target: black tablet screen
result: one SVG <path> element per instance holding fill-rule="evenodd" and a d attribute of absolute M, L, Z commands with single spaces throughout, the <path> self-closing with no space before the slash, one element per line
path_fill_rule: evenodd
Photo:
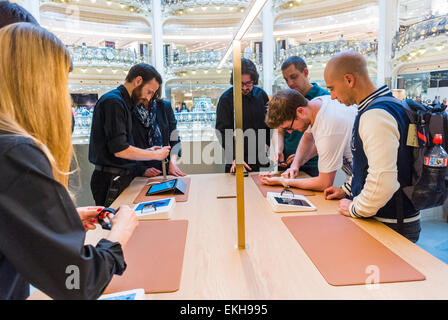
<path fill-rule="evenodd" d="M 298 199 L 288 199 L 277 197 L 275 197 L 276 201 L 280 204 L 293 205 L 297 206 L 310 207 L 310 205 L 307 201 Z"/>

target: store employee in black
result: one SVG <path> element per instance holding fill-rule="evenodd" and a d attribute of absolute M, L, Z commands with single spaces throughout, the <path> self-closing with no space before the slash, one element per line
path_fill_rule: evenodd
<path fill-rule="evenodd" d="M 133 136 L 136 147 L 144 149 L 150 148 L 154 146 L 171 146 L 171 152 L 167 169 L 169 175 L 178 176 L 186 176 L 177 166 L 177 160 L 181 155 L 181 147 L 179 135 L 177 128 L 177 123 L 171 103 L 160 99 L 153 98 L 147 106 L 143 104 L 137 105 L 133 110 Z M 157 176 L 163 173 L 162 162 L 157 160 L 145 161 L 141 163 L 143 176 L 148 177 L 152 177 Z"/>
<path fill-rule="evenodd" d="M 242 95 L 243 123 L 243 130 L 245 135 L 244 142 L 244 167 L 249 171 L 259 171 L 261 167 L 265 167 L 269 166 L 269 161 L 267 157 L 267 148 L 270 144 L 271 132 L 269 128 L 265 123 L 266 105 L 269 100 L 268 96 L 265 91 L 257 87 L 259 75 L 253 62 L 243 57 L 241 61 L 242 77 Z M 231 139 L 234 128 L 234 110 L 233 87 L 223 93 L 219 100 L 217 107 L 217 111 L 216 128 L 219 140 L 225 152 L 227 161 L 231 156 L 235 159 L 234 149 L 230 143 L 226 140 Z M 232 164 L 226 164 L 226 172 L 235 172 L 235 160 Z M 233 85 L 233 73 L 229 82 Z"/>
<path fill-rule="evenodd" d="M 96 166 L 91 179 L 91 189 L 96 205 L 109 206 L 122 191 L 129 185 L 133 178 L 142 174 L 138 165 L 138 161 L 157 160 L 163 160 L 169 155 L 170 149 L 169 145 L 165 147 L 155 146 L 150 149 L 143 149 L 135 147 L 132 132 L 132 111 L 135 105 L 141 104 L 148 105 L 152 98 L 160 96 L 160 88 L 162 81 L 160 74 L 151 66 L 147 64 L 137 64 L 130 69 L 124 84 L 102 96 L 95 106 L 93 115 L 89 151 L 89 161 Z"/>

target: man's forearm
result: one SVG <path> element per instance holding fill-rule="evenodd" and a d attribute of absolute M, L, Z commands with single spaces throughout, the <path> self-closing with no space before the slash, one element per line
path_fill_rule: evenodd
<path fill-rule="evenodd" d="M 141 161 L 145 161 L 157 159 L 157 153 L 153 151 L 138 148 L 131 146 L 128 147 L 128 148 L 122 151 L 118 152 L 114 154 L 116 157 L 130 160 Z"/>
<path fill-rule="evenodd" d="M 300 141 L 296 150 L 295 156 L 293 162 L 291 166 L 292 167 L 300 168 L 302 166 L 312 158 L 317 155 L 317 151 L 315 147 L 314 140 L 311 133 L 305 133 Z"/>
<path fill-rule="evenodd" d="M 286 179 L 286 183 L 291 186 L 296 188 L 312 190 L 319 191 L 323 191 L 329 187 L 333 184 L 336 171 L 331 173 L 324 174 L 320 173 L 318 177 L 299 179 Z"/>
<path fill-rule="evenodd" d="M 274 144 L 274 150 L 279 153 L 284 151 L 284 133 L 282 128 L 281 128 L 274 130 L 274 136 L 273 140 Z"/>

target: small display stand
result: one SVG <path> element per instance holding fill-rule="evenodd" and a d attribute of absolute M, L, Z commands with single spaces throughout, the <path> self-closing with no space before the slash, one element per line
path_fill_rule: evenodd
<path fill-rule="evenodd" d="M 176 202 L 175 198 L 169 198 L 153 201 L 139 203 L 135 205 L 134 210 L 140 221 L 141 220 L 146 220 L 167 219 L 171 219 L 172 211 L 174 207 Z"/>
<path fill-rule="evenodd" d="M 275 212 L 290 212 L 311 211 L 315 211 L 316 207 L 303 195 L 298 195 L 294 194 L 291 190 L 286 189 L 279 193 L 267 192 L 267 199 L 270 204 Z"/>

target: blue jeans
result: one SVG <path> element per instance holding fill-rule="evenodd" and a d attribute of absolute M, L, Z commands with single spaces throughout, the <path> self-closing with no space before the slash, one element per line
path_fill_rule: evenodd
<path fill-rule="evenodd" d="M 414 243 L 418 241 L 421 229 L 420 223 L 420 219 L 416 221 L 407 223 L 404 223 L 401 232 L 398 229 L 398 224 L 393 223 L 393 224 L 383 222 L 385 225 L 396 231 Z"/>

